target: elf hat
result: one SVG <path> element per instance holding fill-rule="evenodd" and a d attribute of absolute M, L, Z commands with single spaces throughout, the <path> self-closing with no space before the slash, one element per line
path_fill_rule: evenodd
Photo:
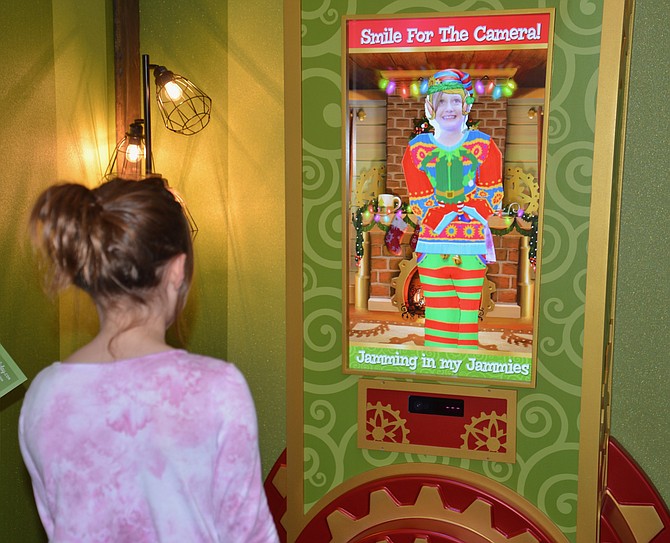
<path fill-rule="evenodd" d="M 430 77 L 427 96 L 437 92 L 442 92 L 450 90 L 462 90 L 465 96 L 465 101 L 468 105 L 474 103 L 474 90 L 471 78 L 469 74 L 456 69 L 449 69 L 438 72 Z"/>

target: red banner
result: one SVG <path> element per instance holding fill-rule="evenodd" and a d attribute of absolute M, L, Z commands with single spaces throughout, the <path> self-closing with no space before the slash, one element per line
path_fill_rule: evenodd
<path fill-rule="evenodd" d="M 348 37 L 347 43 L 350 51 L 398 49 L 428 49 L 441 50 L 445 48 L 517 46 L 546 47 L 549 41 L 550 12 L 461 16 L 453 17 L 434 17 L 403 19 L 367 19 L 349 20 L 347 25 Z"/>

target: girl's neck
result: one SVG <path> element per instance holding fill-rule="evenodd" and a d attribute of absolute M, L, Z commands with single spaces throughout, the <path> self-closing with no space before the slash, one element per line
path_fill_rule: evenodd
<path fill-rule="evenodd" d="M 452 147 L 456 146 L 461 143 L 464 137 L 464 133 L 459 131 L 440 131 L 438 135 L 437 134 L 435 138 L 437 142 L 446 147 Z"/>
<path fill-rule="evenodd" d="M 169 323 L 159 317 L 145 316 L 144 320 L 132 320 L 126 314 L 121 316 L 105 314 L 100 314 L 101 327 L 97 336 L 89 343 L 85 345 L 67 358 L 64 362 L 76 362 L 80 363 L 91 362 L 99 363 L 140 357 L 173 349 L 165 342 L 165 335 Z"/>

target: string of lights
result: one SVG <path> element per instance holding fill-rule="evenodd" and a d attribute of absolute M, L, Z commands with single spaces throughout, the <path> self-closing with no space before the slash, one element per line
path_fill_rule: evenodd
<path fill-rule="evenodd" d="M 384 91 L 388 95 L 398 94 L 404 97 L 413 97 L 418 98 L 426 94 L 429 86 L 429 82 L 428 78 L 411 79 L 411 80 L 401 78 L 397 79 L 385 77 L 380 77 L 378 84 L 379 89 Z M 492 99 L 497 100 L 503 97 L 507 98 L 512 97 L 517 89 L 517 82 L 511 77 L 504 78 L 494 77 L 490 78 L 486 75 L 475 80 L 474 87 L 476 95 L 481 96 L 490 96 Z"/>

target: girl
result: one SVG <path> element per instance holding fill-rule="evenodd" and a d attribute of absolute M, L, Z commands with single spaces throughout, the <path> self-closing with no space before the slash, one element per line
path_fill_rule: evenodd
<path fill-rule="evenodd" d="M 244 377 L 232 364 L 170 347 L 165 340 L 166 331 L 184 307 L 194 268 L 190 229 L 180 205 L 160 177 L 137 181 L 114 179 L 92 190 L 76 183 L 53 186 L 40 195 L 32 211 L 30 225 L 33 242 L 51 267 L 51 287 L 57 291 L 73 284 L 87 292 L 95 302 L 101 330 L 92 341 L 63 360 L 43 369 L 32 383 L 24 399 L 19 425 L 21 451 L 31 476 L 38 510 L 50 542 L 150 543 L 159 542 L 274 542 L 278 540 L 262 486 L 254 405 Z"/>

